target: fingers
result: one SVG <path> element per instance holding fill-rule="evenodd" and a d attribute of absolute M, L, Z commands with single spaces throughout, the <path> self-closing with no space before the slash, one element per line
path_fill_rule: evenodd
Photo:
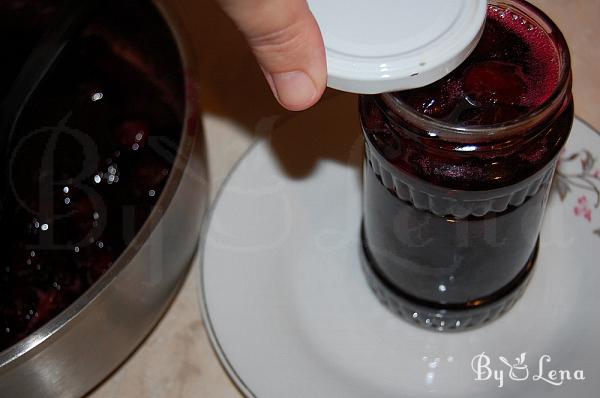
<path fill-rule="evenodd" d="M 315 19 L 308 7 L 306 0 L 218 0 L 246 37 L 277 100 L 287 109 L 296 111 L 305 109 L 316 103 L 325 90 L 327 77 L 325 51 L 321 34 Z"/>

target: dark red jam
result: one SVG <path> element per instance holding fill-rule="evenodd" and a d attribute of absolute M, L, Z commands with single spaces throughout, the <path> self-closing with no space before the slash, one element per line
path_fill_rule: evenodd
<path fill-rule="evenodd" d="M 494 11 L 490 8 L 484 32 L 478 45 L 467 61 L 445 78 L 424 88 L 394 93 L 398 98 L 419 113 L 458 126 L 488 125 L 511 121 L 542 105 L 552 95 L 559 81 L 559 52 L 549 35 L 509 10 L 501 9 Z"/>
<path fill-rule="evenodd" d="M 557 157 L 569 134 L 573 119 L 573 107 L 568 49 L 560 32 L 539 10 L 524 2 L 507 0 L 489 6 L 487 21 L 480 43 L 467 60 L 447 77 L 424 88 L 375 96 L 361 96 L 360 113 L 365 134 L 367 159 L 364 175 L 364 215 L 363 226 L 364 266 L 370 284 L 382 301 L 397 314 L 434 330 L 457 330 L 480 325 L 503 314 L 521 294 L 531 274 L 536 254 L 542 218 Z"/>
<path fill-rule="evenodd" d="M 179 144 L 184 108 L 184 86 L 179 55 L 171 32 L 158 12 L 149 2 L 128 0 L 124 2 L 109 1 L 79 37 L 70 44 L 28 103 L 19 120 L 11 148 L 11 156 L 2 167 L 8 169 L 8 196 L 2 204 L 0 236 L 2 260 L 0 267 L 0 351 L 19 341 L 46 323 L 79 297 L 110 268 L 144 223 L 160 196 L 171 169 Z M 0 86 L 5 93 L 51 17 L 56 1 L 7 1 L 0 4 L 0 44 L 11 57 L 5 57 L 0 65 Z"/>

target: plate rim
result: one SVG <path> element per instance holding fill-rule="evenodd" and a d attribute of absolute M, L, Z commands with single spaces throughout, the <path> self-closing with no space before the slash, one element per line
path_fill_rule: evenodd
<path fill-rule="evenodd" d="M 201 317 L 204 323 L 206 333 L 208 336 L 211 348 L 217 357 L 220 365 L 229 379 L 240 393 L 246 398 L 259 398 L 243 380 L 232 365 L 216 335 L 212 320 L 209 313 L 206 296 L 204 273 L 205 252 L 208 234 L 214 214 L 222 196 L 231 179 L 251 152 L 261 143 L 268 138 L 265 136 L 260 136 L 255 139 L 235 162 L 226 176 L 221 183 L 209 207 L 199 236 L 200 242 L 196 256 L 198 265 L 197 270 L 198 296 L 200 307 Z"/>

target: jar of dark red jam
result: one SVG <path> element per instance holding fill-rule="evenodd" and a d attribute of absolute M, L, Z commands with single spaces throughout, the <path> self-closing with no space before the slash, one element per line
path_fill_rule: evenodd
<path fill-rule="evenodd" d="M 360 97 L 360 113 L 366 144 L 364 175 L 363 263 L 368 282 L 380 300 L 395 313 L 424 327 L 437 331 L 460 330 L 481 325 L 505 313 L 521 295 L 532 274 L 537 253 L 542 219 L 559 153 L 569 134 L 573 120 L 573 107 L 569 50 L 563 36 L 553 22 L 537 8 L 522 0 L 490 2 L 485 28 L 478 46 L 463 64 L 443 79 L 421 89 Z"/>

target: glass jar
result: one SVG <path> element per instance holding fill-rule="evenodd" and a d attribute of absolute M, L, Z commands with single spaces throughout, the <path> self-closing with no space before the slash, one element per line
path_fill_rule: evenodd
<path fill-rule="evenodd" d="M 468 60 L 443 82 L 408 92 L 360 96 L 360 112 L 366 147 L 364 171 L 363 248 L 363 267 L 370 285 L 380 300 L 395 313 L 424 327 L 439 331 L 460 330 L 480 325 L 501 315 L 519 298 L 532 274 L 537 253 L 542 219 L 559 154 L 569 134 L 573 120 L 570 57 L 565 39 L 552 21 L 537 8 L 521 0 L 504 0 L 490 3 L 486 28 L 478 47 Z M 446 88 L 455 83 L 460 85 L 461 103 L 445 110 L 446 103 L 457 100 L 448 95 Z M 513 66 L 508 60 L 527 59 L 535 66 Z M 543 63 L 554 77 L 534 76 Z M 553 80 L 546 95 L 540 94 L 540 83 Z M 522 44 L 510 42 L 522 34 Z M 510 31 L 518 36 L 503 37 Z"/>

